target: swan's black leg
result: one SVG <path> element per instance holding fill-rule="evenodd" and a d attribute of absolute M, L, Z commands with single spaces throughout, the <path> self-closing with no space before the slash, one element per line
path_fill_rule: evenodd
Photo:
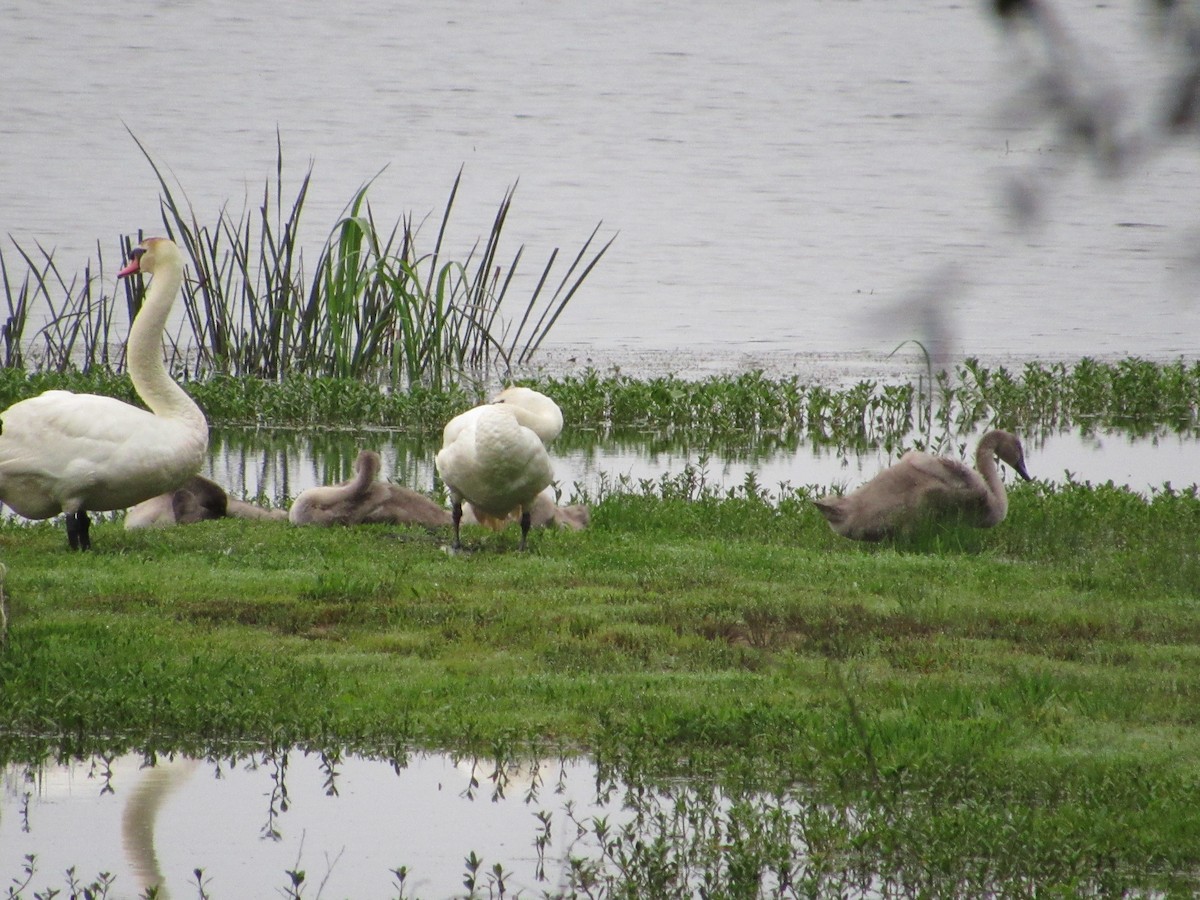
<path fill-rule="evenodd" d="M 85 511 L 81 510 L 74 514 L 75 524 L 74 530 L 77 543 L 77 549 L 84 551 L 90 550 L 90 537 L 89 533 L 90 523 L 90 519 Z"/>
<path fill-rule="evenodd" d="M 531 527 L 531 511 L 523 508 L 520 521 L 521 529 L 521 536 L 519 548 L 522 551 L 526 550 L 527 542 L 527 536 Z"/>
<path fill-rule="evenodd" d="M 69 545 L 72 550 L 86 551 L 90 549 L 90 539 L 89 534 L 90 520 L 85 511 L 66 512 L 66 528 Z"/>
<path fill-rule="evenodd" d="M 76 514 L 68 511 L 65 515 L 65 525 L 70 550 L 80 550 L 79 546 L 78 527 L 76 519 Z"/>
<path fill-rule="evenodd" d="M 453 501 L 452 510 L 452 518 L 454 537 L 452 548 L 456 550 L 461 549 L 460 531 L 460 527 L 462 515 L 462 505 L 461 501 L 457 499 Z"/>

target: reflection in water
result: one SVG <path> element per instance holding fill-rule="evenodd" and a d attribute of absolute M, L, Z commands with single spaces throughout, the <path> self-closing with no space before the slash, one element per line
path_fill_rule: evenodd
<path fill-rule="evenodd" d="M 155 844 L 155 823 L 162 807 L 169 795 L 188 779 L 199 764 L 196 760 L 180 758 L 145 767 L 138 772 L 136 782 L 122 810 L 121 817 L 122 844 L 133 876 L 143 893 L 150 887 L 158 887 L 157 898 L 169 900 L 170 893 L 159 862 Z"/>
<path fill-rule="evenodd" d="M 917 439 L 942 454 L 965 458 L 983 431 L 958 434 L 948 429 L 896 435 L 885 430 L 866 428 L 852 440 L 820 442 L 794 434 L 757 433 L 715 439 L 618 429 L 605 434 L 567 430 L 556 443 L 553 456 L 560 502 L 594 502 L 610 489 L 638 488 L 641 484 L 693 470 L 708 488 L 728 489 L 743 485 L 752 473 L 756 483 L 772 491 L 785 486 L 854 487 L 891 463 Z M 381 478 L 440 497 L 433 461 L 440 438 L 407 432 L 258 430 L 214 429 L 207 474 L 235 496 L 258 497 L 274 505 L 284 505 L 302 489 L 347 480 L 360 448 L 374 449 L 382 456 Z M 1194 435 L 1159 428 L 1138 436 L 1120 431 L 1049 425 L 1021 431 L 1032 477 L 1063 483 L 1068 474 L 1077 481 L 1112 482 L 1142 491 L 1170 482 L 1178 489 L 1200 480 Z"/>
<path fill-rule="evenodd" d="M 382 456 L 381 477 L 428 494 L 435 488 L 433 457 L 440 442 L 440 436 L 378 430 L 315 430 L 222 428 L 212 430 L 210 437 L 210 462 L 206 474 L 235 496 L 258 497 L 281 506 L 307 488 L 343 482 L 354 475 L 354 464 L 360 450 L 374 450 Z"/>
<path fill-rule="evenodd" d="M 84 879 L 104 871 L 116 876 L 116 897 L 156 887 L 158 897 L 194 895 L 198 868 L 211 896 L 269 896 L 287 882 L 285 872 L 305 870 L 309 884 L 323 882 L 336 896 L 395 896 L 396 873 L 419 897 L 459 894 L 468 859 L 484 860 L 475 873 L 481 891 L 489 879 L 503 878 L 509 890 L 541 890 L 570 878 L 571 856 L 586 855 L 590 819 L 597 816 L 614 823 L 628 820 L 612 787 L 600 790 L 596 770 L 588 761 L 568 758 L 497 761 L 434 755 L 388 760 L 294 751 L 233 758 L 147 760 L 140 756 L 4 769 L 0 808 L 0 878 L 17 873 L 28 853 L 36 855 L 36 885 L 61 886 L 61 875 L 71 867 Z"/>
<path fill-rule="evenodd" d="M 288 751 L 227 759 L 181 759 L 155 764 L 136 756 L 5 770 L 0 809 L 17 809 L 19 816 L 0 816 L 0 873 L 15 873 L 28 853 L 36 856 L 37 884 L 53 884 L 71 866 L 82 877 L 107 871 L 121 897 L 134 881 L 142 894 L 155 885 L 158 897 L 193 895 L 199 882 L 210 896 L 270 896 L 297 872 L 335 897 L 451 896 L 475 889 L 480 894 L 607 895 L 620 883 L 637 895 L 686 894 L 718 884 L 732 867 L 750 865 L 767 890 L 792 884 L 808 869 L 805 827 L 849 827 L 851 820 L 842 813 L 799 801 L 792 792 L 727 795 L 713 785 L 673 782 L 663 785 L 629 784 L 585 760 L 571 757 L 494 760 L 415 754 L 396 761 Z M 820 878 L 863 897 L 862 876 L 826 862 Z M 767 841 L 741 858 L 733 835 L 753 833 Z M 113 819 L 119 816 L 121 844 L 113 843 Z"/>
<path fill-rule="evenodd" d="M 109 897 L 128 897 L 131 882 L 145 890 L 157 878 L 158 896 L 251 897 L 312 895 L 382 897 L 492 896 L 833 896 L 853 898 L 1008 895 L 1013 884 L 1034 895 L 1041 884 L 1062 886 L 1064 879 L 1086 895 L 1099 893 L 1073 859 L 1031 861 L 1002 840 L 993 853 L 925 865 L 925 845 L 906 847 L 902 836 L 929 826 L 928 811 L 888 792 L 855 792 L 854 807 L 832 802 L 809 784 L 724 787 L 702 776 L 656 780 L 575 757 L 485 760 L 434 754 L 381 759 L 293 751 L 174 763 L 166 774 L 144 769 L 142 756 L 4 768 L 0 805 L 0 878 L 10 877 L 35 860 L 34 890 L 62 886 L 63 873 L 87 879 L 100 872 L 116 887 Z M 1011 840 L 1019 842 L 1026 809 L 1013 811 Z M 285 893 L 301 874 L 305 893 Z M 121 818 L 122 843 L 115 840 L 115 819 Z"/>

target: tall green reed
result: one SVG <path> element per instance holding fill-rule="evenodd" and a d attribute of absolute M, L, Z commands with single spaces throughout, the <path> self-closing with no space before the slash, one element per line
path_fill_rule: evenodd
<path fill-rule="evenodd" d="M 504 303 L 523 279 L 517 276 L 524 248 L 518 248 L 506 264 L 501 261 L 501 243 L 516 187 L 505 192 L 490 228 L 462 260 L 445 259 L 446 234 L 462 178 L 460 169 L 438 224 L 432 252 L 418 250 L 423 224 L 409 215 L 390 228 L 380 228 L 367 197 L 374 177 L 355 193 L 328 234 L 310 271 L 306 269 L 299 229 L 312 178 L 311 163 L 290 199 L 286 199 L 282 142 L 277 134 L 275 171 L 264 185 L 260 203 L 237 214 L 223 207 L 212 225 L 202 222 L 188 198 L 131 132 L 159 183 L 161 216 L 167 235 L 182 246 L 191 268 L 184 285 L 183 320 L 169 337 L 172 367 L 196 379 L 224 375 L 280 379 L 289 375 L 344 378 L 442 387 L 529 361 L 615 237 L 597 247 L 598 224 L 560 278 L 555 274 L 559 251 L 554 249 L 527 297 Z M 58 371 L 102 365 L 116 371 L 122 366 L 115 299 L 102 294 L 103 277 L 93 279 L 90 264 L 80 283 L 61 274 L 50 252 L 38 247 L 40 257 L 14 244 L 27 272 L 12 274 L 1 250 L 0 265 L 8 311 L 0 336 L 3 366 Z M 30 311 L 48 309 L 48 323 L 30 341 L 27 335 Z M 125 286 L 130 320 L 140 302 L 141 280 L 132 278 Z M 134 240 L 126 237 L 122 247 L 127 254 Z"/>
<path fill-rule="evenodd" d="M 71 368 L 86 372 L 96 367 L 111 369 L 120 365 L 123 358 L 122 321 L 116 318 L 116 305 L 101 292 L 105 282 L 103 252 L 97 244 L 98 271 L 88 262 L 81 277 L 65 275 L 54 260 L 53 252 L 38 244 L 34 253 L 13 242 L 14 246 L 26 269 L 16 284 L 12 279 L 8 262 L 0 250 L 0 272 L 7 311 L 0 333 L 0 364 L 7 368 L 34 368 L 61 371 Z M 40 318 L 31 321 L 31 314 L 38 310 L 44 311 Z M 26 333 L 31 327 L 37 329 L 30 335 Z"/>
<path fill-rule="evenodd" d="M 513 332 L 503 305 L 518 271 L 524 247 L 517 249 L 506 270 L 497 260 L 515 187 L 505 193 L 489 231 L 462 261 L 441 259 L 462 176 L 460 169 L 441 217 L 431 254 L 417 250 L 421 227 L 410 214 L 390 229 L 380 228 L 367 198 L 372 178 L 355 193 L 321 248 L 312 278 L 306 281 L 297 235 L 312 172 L 311 165 L 291 206 L 283 207 L 283 151 L 278 137 L 274 184 L 268 182 L 257 215 L 247 212 L 237 219 L 222 211 L 216 234 L 225 236 L 226 248 L 175 197 L 159 166 L 138 143 L 160 182 L 164 223 L 169 233 L 178 232 L 200 275 L 201 308 L 195 288 L 186 291 L 190 317 L 202 351 L 196 362 L 197 373 L 245 374 L 273 378 L 292 373 L 350 378 L 390 378 L 394 383 L 443 386 L 496 366 L 506 369 L 529 360 L 615 236 L 587 258 L 600 228 L 598 224 L 551 296 L 543 296 L 559 251 L 552 252 Z"/>

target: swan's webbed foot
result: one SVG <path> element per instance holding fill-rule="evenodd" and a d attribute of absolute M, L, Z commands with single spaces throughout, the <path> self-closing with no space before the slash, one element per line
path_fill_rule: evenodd
<path fill-rule="evenodd" d="M 91 549 L 89 533 L 90 520 L 85 510 L 74 512 L 67 512 L 65 518 L 68 541 L 70 549 L 84 551 Z"/>

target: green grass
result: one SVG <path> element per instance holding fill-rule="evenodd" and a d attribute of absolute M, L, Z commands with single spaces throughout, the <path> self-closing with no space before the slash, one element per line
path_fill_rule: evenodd
<path fill-rule="evenodd" d="M 669 777 L 789 798 L 740 820 L 740 827 L 812 832 L 825 809 L 828 865 L 842 874 L 858 863 L 896 883 L 942 895 L 1026 883 L 1059 895 L 1144 888 L 1192 890 L 1200 883 L 1200 728 L 1200 501 L 1192 491 L 1143 497 L 1108 485 L 1017 486 L 1009 519 L 993 531 L 932 531 L 904 544 L 857 545 L 833 536 L 800 491 L 768 505 L 751 494 L 720 497 L 666 479 L 643 492 L 610 494 L 598 502 L 589 532 L 537 534 L 531 554 L 515 553 L 516 534 L 470 533 L 471 554 L 448 557 L 443 536 L 392 528 L 310 529 L 226 520 L 160 532 L 124 532 L 116 522 L 95 525 L 96 554 L 68 554 L 57 526 L 0 525 L 12 624 L 0 671 L 6 706 L 2 746 L 8 759 L 164 746 L 206 753 L 233 745 L 333 747 L 388 754 L 412 745 L 502 754 L 548 747 L 586 752 L 630 783 L 671 784 Z M 645 833 L 609 857 L 632 896 L 656 888 Z M 768 866 L 758 855 L 725 847 L 709 873 L 736 897 L 733 865 Z"/>

